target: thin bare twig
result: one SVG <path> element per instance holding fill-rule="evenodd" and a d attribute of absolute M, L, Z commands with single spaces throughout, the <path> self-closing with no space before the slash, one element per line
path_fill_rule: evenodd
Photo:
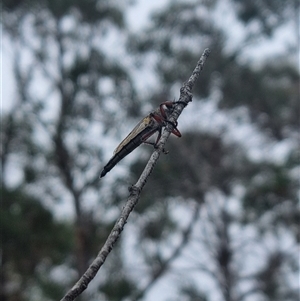
<path fill-rule="evenodd" d="M 126 223 L 130 213 L 134 208 L 138 201 L 142 190 L 157 161 L 172 130 L 172 125 L 170 122 L 166 127 L 159 142 L 158 147 L 151 156 L 137 183 L 130 188 L 130 194 L 126 203 L 122 210 L 121 214 L 115 224 L 104 245 L 95 259 L 84 274 L 72 288 L 67 293 L 60 301 L 72 301 L 84 291 L 100 269 L 119 237 Z M 180 90 L 180 99 L 175 103 L 174 110 L 169 120 L 174 123 L 176 121 L 186 105 L 192 101 L 192 89 L 204 66 L 206 60 L 209 55 L 210 51 L 209 49 L 205 49 L 188 81 L 185 82 Z"/>

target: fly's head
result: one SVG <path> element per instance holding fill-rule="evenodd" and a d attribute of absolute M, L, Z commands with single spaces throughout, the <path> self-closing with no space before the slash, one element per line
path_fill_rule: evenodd
<path fill-rule="evenodd" d="M 181 137 L 181 133 L 180 132 L 177 128 L 177 121 L 172 122 L 171 120 L 170 122 L 170 117 L 174 110 L 174 102 L 170 101 L 169 101 L 162 103 L 159 107 L 160 114 L 163 120 L 163 126 L 165 126 L 169 123 L 170 124 L 172 124 L 173 128 L 172 133 L 177 136 L 180 137 Z"/>

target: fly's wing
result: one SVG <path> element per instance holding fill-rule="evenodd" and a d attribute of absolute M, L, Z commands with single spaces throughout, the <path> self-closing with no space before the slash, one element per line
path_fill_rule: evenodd
<path fill-rule="evenodd" d="M 107 172 L 108 172 L 121 160 L 135 149 L 153 134 L 160 129 L 161 124 L 153 116 L 154 112 L 152 112 L 137 124 L 135 127 L 128 135 L 119 145 L 114 152 L 113 156 L 105 166 L 102 171 L 100 176 L 101 178 L 105 176 Z"/>
<path fill-rule="evenodd" d="M 108 172 L 121 160 L 127 155 L 140 145 L 143 141 L 143 137 L 153 131 L 152 127 L 153 123 L 151 115 L 149 115 L 139 122 L 136 126 L 129 134 L 119 145 L 114 152 L 113 156 L 105 166 L 102 171 L 100 176 L 101 178 L 105 176 L 107 172 Z"/>
<path fill-rule="evenodd" d="M 121 151 L 122 148 L 126 145 L 138 135 L 144 130 L 151 124 L 152 119 L 150 115 L 148 115 L 138 123 L 135 127 L 128 135 L 118 146 L 113 153 L 114 155 Z"/>

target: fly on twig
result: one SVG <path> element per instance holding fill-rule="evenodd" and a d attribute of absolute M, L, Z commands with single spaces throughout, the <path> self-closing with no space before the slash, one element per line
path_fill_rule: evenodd
<path fill-rule="evenodd" d="M 177 128 L 177 122 L 173 123 L 168 119 L 173 110 L 173 107 L 175 103 L 171 101 L 168 101 L 163 103 L 155 110 L 142 119 L 128 135 L 119 145 L 115 150 L 112 157 L 109 161 L 104 167 L 101 173 L 100 178 L 104 177 L 116 164 L 135 149 L 141 144 L 144 143 L 152 145 L 156 148 L 158 144 L 161 134 L 162 128 L 168 124 L 166 123 L 171 123 L 173 127 L 172 133 L 177 136 L 181 138 L 181 134 Z M 158 136 L 154 144 L 146 140 L 151 136 L 158 131 Z"/>

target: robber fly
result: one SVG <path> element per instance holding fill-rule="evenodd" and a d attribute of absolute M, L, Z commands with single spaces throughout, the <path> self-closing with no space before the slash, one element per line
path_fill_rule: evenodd
<path fill-rule="evenodd" d="M 174 123 L 168 120 L 169 117 L 173 110 L 174 102 L 168 101 L 161 104 L 157 109 L 153 111 L 140 121 L 135 127 L 128 135 L 119 145 L 115 150 L 112 157 L 109 161 L 104 167 L 101 173 L 100 178 L 104 177 L 116 164 L 135 149 L 141 144 L 144 143 L 153 145 L 156 149 L 161 135 L 162 128 L 168 124 L 166 123 L 171 123 L 173 127 L 172 133 L 177 136 L 181 138 L 181 134 L 177 128 L 177 122 Z M 158 131 L 158 135 L 155 144 L 146 140 L 151 136 Z"/>

